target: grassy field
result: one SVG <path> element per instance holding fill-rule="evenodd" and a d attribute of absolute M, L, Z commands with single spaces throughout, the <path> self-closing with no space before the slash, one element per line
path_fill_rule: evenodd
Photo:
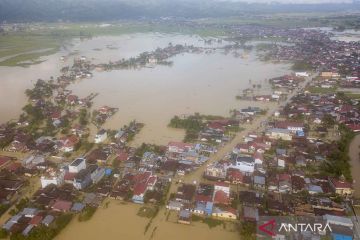
<path fill-rule="evenodd" d="M 359 28 L 357 21 L 358 17 L 354 15 L 345 15 L 342 13 L 335 13 L 331 12 L 327 13 L 323 12 L 301 12 L 297 13 L 285 13 L 263 14 L 253 15 L 249 16 L 245 16 L 222 18 L 215 18 L 201 19 L 196 22 L 203 23 L 213 23 L 222 24 L 259 25 L 277 27 L 293 28 L 296 27 L 337 27 L 342 26 L 346 28 Z"/>
<path fill-rule="evenodd" d="M 351 99 L 360 99 L 360 93 L 345 92 L 345 95 Z"/>
<path fill-rule="evenodd" d="M 109 35 L 116 35 L 136 33 L 140 32 L 143 33 L 150 32 L 173 33 L 196 34 L 204 37 L 213 36 L 218 36 L 226 33 L 220 29 L 216 27 L 210 26 L 198 27 L 179 25 L 175 23 L 162 23 L 140 22 L 117 22 L 115 23 L 111 23 L 106 27 L 96 23 L 88 23 L 84 24 L 78 23 L 49 25 L 49 28 L 41 31 L 41 33 L 46 35 L 50 35 L 63 38 L 74 37 L 81 37 Z"/>
<path fill-rule="evenodd" d="M 332 87 L 334 88 L 329 88 L 313 87 L 308 87 L 306 90 L 310 92 L 310 93 L 321 94 L 335 93 L 337 89 L 338 88 Z"/>
<path fill-rule="evenodd" d="M 56 52 L 60 48 L 61 41 L 51 36 L 30 34 L 22 34 L 18 34 L 4 35 L 0 36 L 0 66 L 25 66 L 32 63 L 36 63 L 42 55 L 43 56 L 49 55 Z M 28 62 L 30 63 L 23 63 Z"/>
<path fill-rule="evenodd" d="M 163 24 L 140 22 L 128 22 L 124 23 L 115 23 L 105 26 L 95 23 L 85 23 L 47 24 L 37 25 L 21 32 L 15 32 L 4 35 L 0 35 L 0 66 L 26 66 L 39 63 L 40 56 L 46 56 L 57 52 L 65 42 L 74 38 L 89 38 L 99 36 L 115 36 L 124 34 L 152 32 L 190 34 L 198 35 L 204 37 L 225 35 L 225 32 L 214 27 L 203 27 L 181 26 L 174 23 L 168 24 Z"/>
<path fill-rule="evenodd" d="M 232 35 L 225 30 L 220 26 L 233 24 L 242 25 L 258 25 L 280 27 L 310 27 L 346 25 L 354 19 L 351 15 L 347 17 L 328 14 L 319 15 L 315 13 L 299 14 L 290 14 L 260 15 L 247 16 L 223 18 L 213 18 L 193 20 L 193 25 L 191 22 L 183 23 L 179 23 L 175 21 L 164 21 L 160 22 L 144 21 L 133 21 L 113 22 L 108 24 L 92 23 L 40 23 L 28 24 L 27 27 L 20 32 L 10 32 L 6 34 L 0 35 L 0 66 L 27 66 L 31 64 L 36 64 L 40 62 L 40 57 L 52 54 L 58 51 L 65 42 L 74 38 L 85 38 L 108 35 L 106 36 L 113 36 L 125 34 L 153 32 L 168 33 L 174 33 L 196 35 L 203 37 L 227 36 Z"/>

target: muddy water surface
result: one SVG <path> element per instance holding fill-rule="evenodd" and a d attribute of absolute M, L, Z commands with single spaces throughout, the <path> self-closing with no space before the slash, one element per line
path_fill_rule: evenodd
<path fill-rule="evenodd" d="M 84 97 L 95 91 L 100 94 L 94 101 L 94 108 L 106 105 L 119 108 L 119 112 L 105 124 L 106 128 L 117 129 L 135 119 L 145 124 L 144 128 L 136 138 L 133 144 L 138 145 L 144 142 L 159 144 L 166 144 L 171 140 L 182 140 L 185 132 L 167 128 L 168 121 L 175 115 L 190 114 L 197 112 L 205 114 L 222 115 L 227 116 L 230 109 L 245 107 L 252 105 L 264 106 L 264 103 L 242 102 L 236 100 L 235 96 L 254 84 L 261 84 L 261 89 L 256 89 L 256 94 L 271 92 L 266 79 L 287 73 L 290 65 L 266 63 L 257 60 L 255 51 L 248 52 L 238 51 L 241 57 L 234 57 L 232 53 L 225 54 L 223 50 L 218 50 L 213 54 L 184 54 L 176 56 L 171 59 L 174 63 L 172 67 L 160 66 L 138 70 L 122 70 L 107 72 L 95 72 L 93 78 L 80 80 L 69 87 L 80 97 Z M 85 56 L 92 61 L 100 63 L 136 56 L 145 51 L 152 51 L 159 47 L 166 47 L 169 43 L 176 44 L 189 44 L 209 48 L 220 47 L 228 43 L 224 41 L 207 46 L 200 37 L 187 35 L 151 33 L 143 34 L 139 33 L 119 36 L 101 37 L 81 41 L 76 39 L 58 53 L 47 57 L 45 62 L 26 68 L 0 68 L 1 83 L 0 94 L 0 123 L 18 117 L 26 100 L 24 93 L 25 89 L 30 87 L 39 78 L 47 79 L 51 76 L 58 76 L 60 68 L 66 65 L 72 64 L 72 59 L 77 56 Z M 59 60 L 62 55 L 69 56 L 65 63 Z"/>
<path fill-rule="evenodd" d="M 166 216 L 164 211 L 158 212 L 163 216 L 156 216 L 161 219 L 155 222 L 150 226 L 148 231 L 145 233 L 145 228 L 149 221 L 149 219 L 138 217 L 136 214 L 140 206 L 133 204 L 121 204 L 115 200 L 112 200 L 107 209 L 99 209 L 92 218 L 92 219 L 86 222 L 80 222 L 75 218 L 60 234 L 55 240 L 97 240 L 101 239 L 108 240 L 147 240 L 151 239 L 156 240 L 182 240 L 186 239 L 211 240 L 217 240 L 221 239 L 232 240 L 237 240 L 240 238 L 237 232 L 233 232 L 225 230 L 220 226 L 210 230 L 207 225 L 197 222 L 193 225 L 189 226 L 175 223 L 166 220 Z"/>

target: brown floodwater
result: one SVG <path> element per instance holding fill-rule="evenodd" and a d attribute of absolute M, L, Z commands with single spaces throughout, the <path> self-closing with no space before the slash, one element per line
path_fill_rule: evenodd
<path fill-rule="evenodd" d="M 352 141 L 349 148 L 349 155 L 351 159 L 351 171 L 354 182 L 354 186 L 355 194 L 354 192 L 355 197 L 359 198 L 360 196 L 360 149 L 360 135 L 356 135 Z"/>
<path fill-rule="evenodd" d="M 26 68 L 22 67 L 6 67 L 0 66 L 0 124 L 10 120 L 15 119 L 20 115 L 21 109 L 26 103 L 27 99 L 24 93 L 27 88 L 31 88 L 38 78 L 48 79 L 52 76 L 57 76 L 63 64 L 57 60 L 62 56 L 58 53 L 48 57 L 44 58 L 45 61 L 39 64 L 30 66 Z"/>
<path fill-rule="evenodd" d="M 167 215 L 165 210 L 161 210 L 158 214 L 155 221 L 151 224 L 146 233 L 144 233 L 149 220 L 136 215 L 141 205 L 129 204 L 124 205 L 115 200 L 111 200 L 107 208 L 104 209 L 100 208 L 90 220 L 86 222 L 80 222 L 75 218 L 59 235 L 55 240 L 97 240 L 101 239 L 112 240 L 122 239 L 127 240 L 182 240 L 187 239 L 210 240 L 226 239 L 227 240 L 240 240 L 238 232 L 224 230 L 222 226 L 217 227 L 210 230 L 207 225 L 197 222 L 190 226 L 175 223 L 171 221 L 167 221 Z"/>
<path fill-rule="evenodd" d="M 83 96 L 93 91 L 100 93 L 95 101 L 94 108 L 106 105 L 119 108 L 119 112 L 106 123 L 105 127 L 115 129 L 135 119 L 146 125 L 135 139 L 135 145 L 145 142 L 157 144 L 165 144 L 171 140 L 181 140 L 184 132 L 167 128 L 168 121 L 175 115 L 198 113 L 228 116 L 230 110 L 253 105 L 263 106 L 263 103 L 237 101 L 235 97 L 243 89 L 249 86 L 249 80 L 260 82 L 263 86 L 262 91 L 269 90 L 269 85 L 263 80 L 267 77 L 272 77 L 287 72 L 287 69 L 277 65 L 261 63 L 253 59 L 247 60 L 236 59 L 219 53 L 209 55 L 189 54 L 181 55 L 173 58 L 174 63 L 172 67 L 161 66 L 139 70 L 127 70 L 95 73 L 93 78 L 85 80 L 71 86 L 75 93 Z"/>
<path fill-rule="evenodd" d="M 225 54 L 222 49 L 210 54 L 184 54 L 176 56 L 171 59 L 174 63 L 172 67 L 164 66 L 159 66 L 137 70 L 118 70 L 107 72 L 94 72 L 93 78 L 80 80 L 69 87 L 82 98 L 93 92 L 100 93 L 94 101 L 93 109 L 105 105 L 119 108 L 119 112 L 108 121 L 104 127 L 117 130 L 134 119 L 146 125 L 134 141 L 132 145 L 138 145 L 144 142 L 159 144 L 166 144 L 172 140 L 182 140 L 184 136 L 184 131 L 167 128 L 168 121 L 175 115 L 190 114 L 197 112 L 205 114 L 221 115 L 228 116 L 231 109 L 246 107 L 250 105 L 264 106 L 263 103 L 236 101 L 235 96 L 254 84 L 261 84 L 262 88 L 256 91 L 260 93 L 271 93 L 270 87 L 266 79 L 290 72 L 288 64 L 281 64 L 265 63 L 257 60 L 255 51 L 245 53 L 239 50 L 244 57 L 236 58 L 231 53 Z M 2 84 L 0 91 L 0 122 L 8 121 L 19 115 L 22 107 L 26 102 L 24 91 L 39 78 L 59 75 L 59 69 L 67 64 L 71 64 L 73 56 L 84 56 L 96 63 L 106 62 L 136 56 L 142 52 L 154 50 L 158 47 L 166 47 L 169 43 L 176 44 L 184 44 L 207 47 L 219 47 L 229 43 L 224 42 L 211 45 L 205 45 L 203 39 L 197 36 L 153 33 L 139 33 L 119 36 L 99 37 L 86 40 L 80 40 L 76 39 L 62 49 L 56 54 L 46 57 L 47 61 L 27 68 L 14 68 L 4 67 L 0 68 L 0 73 Z M 72 56 L 64 63 L 59 60 L 62 55 L 68 56 Z M 93 135 L 97 129 L 93 129 Z M 76 52 L 76 55 L 69 54 Z"/>
<path fill-rule="evenodd" d="M 243 53 L 244 58 L 236 58 L 231 53 L 226 55 L 221 49 L 211 54 L 183 54 L 176 56 L 171 59 L 174 63 L 172 67 L 160 66 L 138 70 L 120 70 L 108 72 L 94 72 L 93 78 L 81 80 L 69 87 L 82 98 L 94 92 L 100 95 L 94 99 L 94 109 L 103 105 L 119 108 L 119 112 L 104 125 L 108 128 L 117 129 L 134 119 L 145 124 L 145 128 L 136 137 L 133 144 L 138 145 L 144 142 L 160 144 L 166 144 L 172 140 L 181 140 L 184 135 L 184 131 L 167 128 L 168 121 L 175 115 L 190 114 L 195 112 L 217 115 L 229 116 L 229 110 L 250 106 L 259 106 L 273 109 L 273 104 L 238 101 L 234 97 L 253 84 L 263 85 L 256 93 L 265 93 L 270 94 L 271 90 L 266 79 L 284 74 L 289 73 L 289 65 L 281 64 L 265 63 L 257 60 L 255 51 Z M 76 52 L 78 56 L 86 56 L 93 61 L 98 63 L 136 56 L 143 51 L 151 51 L 159 47 L 166 47 L 169 43 L 178 44 L 192 44 L 198 46 L 205 46 L 203 41 L 200 37 L 169 34 L 150 33 L 152 34 L 135 34 L 112 37 L 99 37 L 83 41 L 75 40 L 56 54 L 44 58 L 45 62 L 27 68 L 1 67 L 0 72 L 0 123 L 17 117 L 26 102 L 24 91 L 28 88 L 39 78 L 48 78 L 52 76 L 58 76 L 60 68 L 71 63 L 72 56 L 64 63 L 59 60 L 61 56 Z M 90 221 L 83 223 L 73 220 L 67 228 L 58 236 L 56 240 L 67 240 L 118 239 L 135 240 L 150 239 L 152 230 L 157 227 L 152 239 L 159 240 L 201 239 L 212 240 L 219 239 L 234 240 L 240 238 L 237 233 L 227 231 L 219 227 L 209 230 L 207 225 L 197 223 L 193 226 L 186 226 L 166 221 L 164 211 L 161 211 L 148 232 L 144 236 L 144 229 L 149 220 L 135 216 L 140 206 L 132 204 L 123 205 L 111 200 L 109 207 L 105 209 L 99 209 Z M 226 43 L 220 43 L 209 47 L 221 46 Z"/>

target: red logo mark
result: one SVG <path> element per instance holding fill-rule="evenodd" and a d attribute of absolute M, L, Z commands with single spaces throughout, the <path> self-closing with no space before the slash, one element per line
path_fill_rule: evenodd
<path fill-rule="evenodd" d="M 259 229 L 260 230 L 265 233 L 271 236 L 276 236 L 276 233 L 274 233 L 274 228 L 275 230 L 276 223 L 275 219 L 273 219 L 263 224 L 258 227 Z"/>

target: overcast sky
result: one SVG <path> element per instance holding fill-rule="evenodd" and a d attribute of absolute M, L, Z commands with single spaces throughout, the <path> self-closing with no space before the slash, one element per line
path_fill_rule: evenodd
<path fill-rule="evenodd" d="M 272 2 L 291 3 L 350 3 L 353 1 L 351 0 L 218 0 L 221 1 L 238 1 L 255 2 L 261 2 L 265 3 Z"/>

